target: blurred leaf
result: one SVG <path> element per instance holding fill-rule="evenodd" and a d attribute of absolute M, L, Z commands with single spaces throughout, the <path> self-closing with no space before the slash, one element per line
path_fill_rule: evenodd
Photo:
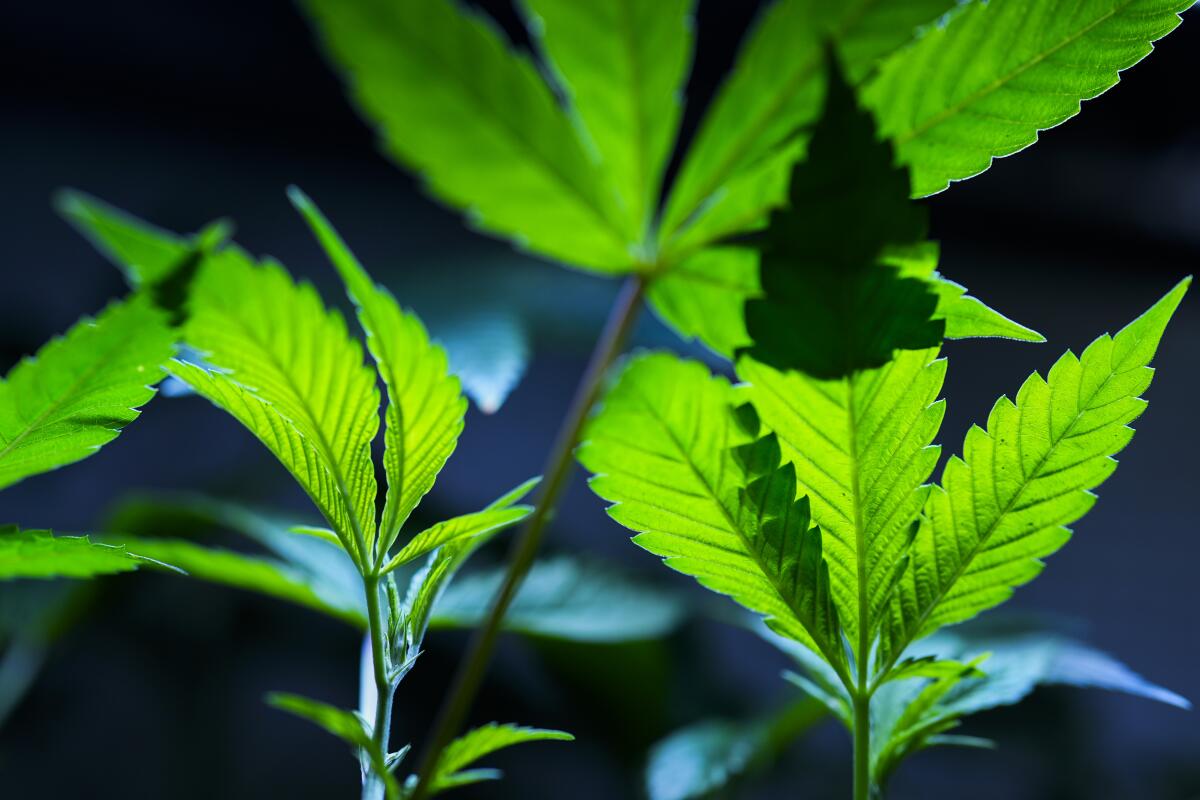
<path fill-rule="evenodd" d="M 382 563 L 405 522 L 431 487 L 454 449 L 461 433 L 466 406 L 457 379 L 448 374 L 446 352 L 431 343 L 422 323 L 414 314 L 404 312 L 389 292 L 373 281 L 314 203 L 298 189 L 291 186 L 288 194 L 294 206 L 300 211 L 341 276 L 350 297 L 358 309 L 358 320 L 367 337 L 368 346 L 387 389 L 384 467 L 389 484 L 380 528 L 376 559 Z M 368 445 L 365 459 L 371 461 Z M 372 528 L 375 515 L 372 501 Z"/>
<path fill-rule="evenodd" d="M 764 10 L 748 36 L 731 73 L 706 112 L 697 136 L 688 150 L 665 210 L 661 234 L 668 252 L 678 252 L 678 244 L 668 242 L 682 230 L 692 248 L 757 227 L 769 210 L 783 202 L 787 176 L 795 159 L 804 154 L 796 136 L 818 117 L 823 80 L 823 41 L 835 42 L 852 84 L 860 81 L 879 59 L 908 42 L 918 26 L 931 22 L 954 5 L 953 0 L 912 0 L 905 2 L 780 0 Z"/>
<path fill-rule="evenodd" d="M 341 597 L 330 592 L 319 580 L 278 560 L 221 549 L 207 547 L 182 539 L 142 538 L 115 533 L 107 538 L 139 553 L 177 566 L 194 578 L 259 593 L 322 612 L 361 628 L 367 626 L 363 602 Z"/>
<path fill-rule="evenodd" d="M 232 233 L 232 226 L 226 221 L 214 222 L 193 237 L 184 237 L 152 225 L 83 192 L 67 190 L 56 195 L 55 204 L 60 214 L 124 273 L 129 284 L 134 288 L 160 285 L 183 268 L 200 252 L 215 248 L 225 242 Z"/>
<path fill-rule="evenodd" d="M 193 285 L 186 338 L 215 370 L 176 361 L 171 371 L 199 393 L 237 418 L 269 448 L 306 490 L 356 561 L 365 564 L 374 541 L 376 486 L 370 446 L 379 425 L 379 399 L 375 373 L 364 364 L 361 344 L 349 335 L 342 315 L 327 310 L 312 285 L 295 283 L 282 266 L 272 261 L 257 266 L 245 252 L 230 246 L 207 259 Z"/>
<path fill-rule="evenodd" d="M 451 742 L 440 755 L 431 780 L 431 793 L 436 793 L 482 781 L 498 779 L 501 775 L 500 771 L 489 769 L 465 769 L 475 762 L 498 750 L 527 742 L 551 740 L 564 741 L 573 741 L 574 737 L 566 732 L 523 727 L 513 724 L 501 724 L 493 722 L 470 731 Z"/>
<path fill-rule="evenodd" d="M 523 0 L 534 39 L 540 42 L 548 62 L 616 186 L 629 224 L 641 237 L 657 207 L 663 173 L 674 143 L 682 113 L 682 94 L 692 58 L 692 0 L 630 0 L 591 2 L 572 0 Z"/>
<path fill-rule="evenodd" d="M 307 0 L 305 4 L 332 60 L 341 68 L 359 110 L 377 125 L 386 153 L 424 177 L 433 195 L 470 213 L 473 224 L 551 258 L 605 272 L 628 272 L 634 260 L 626 245 L 639 233 L 623 220 L 605 176 L 588 155 L 572 124 L 527 55 L 513 52 L 492 22 L 447 0 Z"/>
<path fill-rule="evenodd" d="M 123 427 L 138 417 L 138 409 L 154 396 L 153 386 L 164 376 L 161 366 L 173 353 L 173 339 L 162 314 L 141 297 L 112 304 L 93 320 L 84 317 L 63 336 L 46 343 L 35 356 L 24 358 L 0 383 L 0 489 L 32 476 L 81 460 L 115 438 Z"/>
<path fill-rule="evenodd" d="M 93 542 L 87 536 L 55 536 L 45 530 L 19 530 L 15 525 L 0 526 L 0 581 L 22 578 L 45 579 L 62 577 L 69 578 L 84 578 L 132 571 L 149 564 L 167 567 L 154 559 L 130 552 L 123 547 Z"/>
<path fill-rule="evenodd" d="M 808 159 L 797 166 L 792 175 L 788 209 L 773 213 L 762 243 L 761 296 L 745 303 L 746 327 L 753 344 L 745 350 L 757 360 L 781 370 L 799 370 L 824 380 L 887 364 L 896 349 L 923 349 L 940 344 L 945 324 L 931 319 L 938 302 L 925 280 L 902 277 L 897 269 L 879 261 L 885 247 L 918 243 L 926 237 L 926 212 L 909 199 L 908 174 L 893 164 L 892 146 L 877 139 L 871 115 L 859 108 L 851 89 L 832 62 L 824 111 L 813 132 Z"/>
<path fill-rule="evenodd" d="M 888 58 L 865 90 L 864 100 L 879 118 L 882 132 L 895 141 L 899 159 L 912 167 L 914 196 L 924 196 L 944 190 L 951 181 L 969 178 L 987 169 L 995 157 L 1010 155 L 1036 142 L 1039 131 L 1059 124 L 1080 112 L 1080 101 L 1097 96 L 1116 84 L 1120 74 L 1152 51 L 1150 43 L 1170 33 L 1180 22 L 1178 14 L 1192 5 L 1194 0 L 1009 0 L 983 3 L 976 0 L 950 16 L 946 24 L 929 29 L 914 45 Z"/>
<path fill-rule="evenodd" d="M 759 253 L 748 248 L 732 247 L 714 247 L 694 253 L 653 281 L 647 293 L 647 298 L 655 312 L 684 338 L 696 338 L 725 358 L 732 359 L 736 350 L 751 344 L 744 320 L 745 301 L 760 294 Z"/>
<path fill-rule="evenodd" d="M 687 604 L 679 595 L 646 583 L 637 582 L 607 565 L 560 556 L 535 563 L 517 593 L 505 617 L 504 629 L 524 634 L 576 642 L 613 643 L 660 638 L 678 627 L 687 613 Z M 481 622 L 488 612 L 505 576 L 502 567 L 462 576 L 450 584 L 435 607 L 430 623 L 432 628 L 472 628 Z"/>
<path fill-rule="evenodd" d="M 524 375 L 530 355 L 527 332 L 515 315 L 501 311 L 480 311 L 470 314 L 457 313 L 443 325 L 432 326 L 434 334 L 445 349 L 449 359 L 449 371 L 461 381 L 463 390 L 485 415 L 497 412 Z"/>
<path fill-rule="evenodd" d="M 648 800 L 694 800 L 725 795 L 742 777 L 774 760 L 789 744 L 826 716 L 825 708 L 813 700 L 801 699 L 770 715 L 746 721 L 707 720 L 679 729 L 655 745 L 650 753 L 645 777 Z"/>

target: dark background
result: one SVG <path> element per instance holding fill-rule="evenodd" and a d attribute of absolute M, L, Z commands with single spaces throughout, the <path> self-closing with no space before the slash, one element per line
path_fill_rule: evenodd
<path fill-rule="evenodd" d="M 189 232 L 218 216 L 234 218 L 243 245 L 273 255 L 338 299 L 331 271 L 283 195 L 296 182 L 318 201 L 365 261 L 407 303 L 434 320 L 458 303 L 518 308 L 533 332 L 533 365 L 507 406 L 492 418 L 472 410 L 460 447 L 422 511 L 429 516 L 469 511 L 538 469 L 615 287 L 611 283 L 529 259 L 467 230 L 458 216 L 425 198 L 418 183 L 377 154 L 370 130 L 352 112 L 296 10 L 288 2 L 24 3 L 7 8 L 0 35 L 0 371 L 124 290 L 119 275 L 51 211 L 50 196 L 60 186 L 78 187 L 168 228 Z M 355 797 L 357 771 L 342 746 L 313 727 L 267 708 L 259 698 L 278 688 L 354 706 L 358 641 L 339 625 L 299 609 L 208 585 L 146 574 L 103 582 L 90 600 L 87 619 L 58 645 L 36 686 L 0 733 L 0 794 L 7 798 Z M 1034 148 L 929 201 L 945 273 L 1000 310 L 1048 335 L 1047 346 L 985 341 L 950 343 L 949 412 L 942 441 L 954 452 L 969 422 L 983 420 L 994 398 L 1102 331 L 1115 331 L 1196 266 L 1200 245 L 1200 115 L 1193 84 L 1200 67 L 1200 41 L 1190 19 L 1115 88 Z M 509 781 L 460 792 L 461 798 L 634 798 L 645 748 L 668 730 L 711 713 L 751 714 L 791 695 L 777 676 L 785 661 L 763 643 L 713 624 L 692 624 L 666 643 L 641 647 L 575 649 L 506 641 L 474 717 L 570 728 L 578 744 L 529 746 L 491 760 L 509 771 Z M 1017 593 L 1013 605 L 1087 620 L 1090 638 L 1151 679 L 1200 699 L 1197 562 L 1195 405 L 1200 304 L 1189 296 L 1165 339 L 1149 412 L 1098 506 L 1040 580 Z M 1200 798 L 1200 722 L 1194 714 L 1127 697 L 1060 689 L 968 722 L 966 732 L 998 737 L 998 752 L 938 751 L 918 757 L 897 776 L 894 798 Z M 118 496 L 134 488 L 194 489 L 312 516 L 299 490 L 249 435 L 202 401 L 160 399 L 115 443 L 82 464 L 20 484 L 0 496 L 0 520 L 73 531 L 95 529 Z M 848 794 L 849 751 L 842 732 L 827 724 L 791 750 L 785 765 L 748 787 L 745 797 L 838 798 Z M 578 479 L 550 535 L 551 549 L 597 553 L 686 591 L 690 585 L 633 548 Z M 685 137 L 730 61 L 754 4 L 701 0 Z M 397 697 L 397 741 L 421 738 L 465 638 L 438 634 Z M 672 345 L 671 335 L 648 315 L 637 332 L 640 343 Z M 519 42 L 523 35 L 507 2 L 486 3 Z"/>

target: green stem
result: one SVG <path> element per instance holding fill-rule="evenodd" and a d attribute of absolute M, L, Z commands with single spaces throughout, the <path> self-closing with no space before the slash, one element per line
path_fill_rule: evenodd
<path fill-rule="evenodd" d="M 870 800 L 871 794 L 870 771 L 870 696 L 860 692 L 855 695 L 853 700 L 854 720 L 853 732 L 854 742 L 854 787 L 853 794 L 854 800 Z"/>
<path fill-rule="evenodd" d="M 420 764 L 418 784 L 409 800 L 425 800 L 436 763 L 441 753 L 464 722 L 480 686 L 493 652 L 502 621 L 512 600 L 533 563 L 548 523 L 572 472 L 573 454 L 584 425 L 599 395 L 604 376 L 621 351 L 636 320 L 643 299 L 645 280 L 640 274 L 628 278 L 615 302 L 561 427 L 543 473 L 544 479 L 534 511 L 513 544 L 504 582 L 491 607 L 488 617 L 474 635 L 436 720 Z"/>
<path fill-rule="evenodd" d="M 385 760 L 389 749 L 391 715 L 394 692 L 387 673 L 385 632 L 387 623 L 381 609 L 378 576 L 364 576 L 364 587 L 366 598 L 373 673 L 376 691 L 376 704 L 372 737 Z M 386 795 L 383 776 L 377 776 L 369 771 L 364 779 L 362 800 L 378 800 Z"/>

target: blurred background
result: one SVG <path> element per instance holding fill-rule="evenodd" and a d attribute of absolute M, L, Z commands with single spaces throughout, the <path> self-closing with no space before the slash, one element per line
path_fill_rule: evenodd
<path fill-rule="evenodd" d="M 243 246 L 278 258 L 341 304 L 334 275 L 283 194 L 296 182 L 320 204 L 375 275 L 447 337 L 464 308 L 512 314 L 527 333 L 532 359 L 524 379 L 497 415 L 471 410 L 459 448 L 420 513 L 429 519 L 473 509 L 538 470 L 616 285 L 533 259 L 470 231 L 459 215 L 428 200 L 418 183 L 378 155 L 372 133 L 351 109 L 295 7 L 284 0 L 134 0 L 119 4 L 20 3 L 6 9 L 0 45 L 0 371 L 125 290 L 119 274 L 52 211 L 51 194 L 75 186 L 168 229 L 189 232 L 218 217 L 232 218 Z M 357 772 L 340 742 L 260 702 L 268 690 L 288 690 L 353 707 L 359 642 L 351 630 L 311 612 L 210 585 L 147 573 L 99 582 L 88 595 L 79 624 L 55 645 L 35 686 L 0 731 L 0 795 L 13 798 L 323 798 L 356 796 Z M 951 343 L 944 445 L 954 453 L 965 430 L 1028 374 L 1128 321 L 1200 263 L 1200 107 L 1190 86 L 1200 69 L 1200 20 L 1190 19 L 1115 87 L 1033 148 L 928 201 L 945 274 L 1006 314 L 1047 334 L 1046 346 L 986 340 Z M 753 715 L 795 695 L 778 676 L 787 659 L 756 638 L 712 622 L 693 622 L 661 643 L 575 646 L 506 638 L 473 717 L 565 728 L 580 737 L 576 745 L 531 745 L 491 758 L 511 779 L 459 792 L 468 798 L 637 798 L 646 749 L 668 731 L 709 715 Z M 1012 606 L 1086 621 L 1088 638 L 1152 680 L 1200 700 L 1199 531 L 1195 509 L 1200 302 L 1190 296 L 1165 338 L 1148 413 L 1097 507 L 1039 580 L 1018 592 Z M 1200 797 L 1200 716 L 1162 705 L 1094 691 L 1055 689 L 968 722 L 963 732 L 997 738 L 996 752 L 943 750 L 917 756 L 896 775 L 893 798 L 962 797 L 1003 800 Z M 28 480 L 0 496 L 0 521 L 67 531 L 97 530 L 122 494 L 134 489 L 188 489 L 314 519 L 302 493 L 262 447 L 231 420 L 197 398 L 162 398 L 114 444 L 80 465 Z M 842 798 L 849 793 L 849 763 L 844 731 L 826 722 L 790 750 L 781 765 L 746 786 L 740 798 Z M 686 593 L 694 587 L 635 548 L 577 477 L 549 536 L 548 551 L 592 553 Z M 755 12 L 755 2 L 699 0 L 697 53 L 683 135 L 689 136 Z M 396 739 L 420 742 L 466 637 L 436 633 L 397 697 Z M 648 314 L 637 329 L 637 345 L 687 348 Z M 522 47 L 526 36 L 507 0 L 482 3 Z"/>

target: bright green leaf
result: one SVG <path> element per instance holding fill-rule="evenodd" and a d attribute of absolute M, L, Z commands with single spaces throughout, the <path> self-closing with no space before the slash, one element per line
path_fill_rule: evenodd
<path fill-rule="evenodd" d="M 744 321 L 744 305 L 746 300 L 759 294 L 759 254 L 754 250 L 738 247 L 714 247 L 694 253 L 653 281 L 648 288 L 647 298 L 655 312 L 683 337 L 697 339 L 719 354 L 731 359 L 736 350 L 751 343 Z"/>
<path fill-rule="evenodd" d="M 473 224 L 553 259 L 606 272 L 627 271 L 634 261 L 627 245 L 636 233 L 621 221 L 616 198 L 582 144 L 571 122 L 528 57 L 512 51 L 495 25 L 478 14 L 446 0 L 307 0 L 306 6 L 332 59 L 340 66 L 359 109 L 376 124 L 386 152 L 402 164 L 422 174 L 436 197 L 469 211 Z"/>
<path fill-rule="evenodd" d="M 814 522 L 822 528 L 834 595 L 842 625 L 856 654 L 873 638 L 873 627 L 887 610 L 890 596 L 905 568 L 914 522 L 930 490 L 924 484 L 937 463 L 939 448 L 931 444 L 942 422 L 944 403 L 938 400 L 947 365 L 933 349 L 921 351 L 903 350 L 886 366 L 825 382 L 797 372 L 783 373 L 745 357 L 738 363 L 738 375 L 747 384 L 738 391 L 753 404 L 766 427 L 777 434 L 785 460 L 794 464 L 799 494 L 809 498 Z"/>
<path fill-rule="evenodd" d="M 1147 366 L 1170 318 L 1190 284 L 1190 277 L 1114 337 L 1100 336 L 1078 358 L 1068 351 L 1049 371 L 1047 380 L 1035 373 L 1024 382 L 1014 402 L 1003 396 L 994 406 L 985 428 L 973 427 L 967 435 L 962 457 L 952 457 L 944 469 L 942 485 L 931 492 L 913 547 L 912 565 L 901 580 L 882 631 L 881 658 L 885 665 L 895 660 L 910 642 L 945 625 L 965 620 L 1008 599 L 1014 588 L 1031 580 L 1042 570 L 1042 559 L 1059 549 L 1071 535 L 1067 526 L 1083 516 L 1097 500 L 1092 491 L 1116 469 L 1115 455 L 1132 439 L 1130 424 L 1147 406 L 1141 395 L 1149 386 L 1154 371 Z"/>
<path fill-rule="evenodd" d="M 529 506 L 516 506 L 501 509 L 487 510 L 464 515 L 440 522 L 415 535 L 386 565 L 382 571 L 386 573 L 417 559 L 440 547 L 458 540 L 474 538 L 478 536 L 498 532 L 515 524 L 528 516 L 534 510 Z"/>
<path fill-rule="evenodd" d="M 950 16 L 945 25 L 931 28 L 914 45 L 889 57 L 865 90 L 863 101 L 877 113 L 882 133 L 895 141 L 899 159 L 912 168 L 914 196 L 928 195 L 945 189 L 950 182 L 968 178 L 988 169 L 994 158 L 1015 153 L 1036 142 L 1039 131 L 1056 126 L 1080 112 L 1080 101 L 1096 97 L 1117 83 L 1120 72 L 1152 52 L 1151 43 L 1172 31 L 1181 22 L 1178 14 L 1192 5 L 1192 0 L 997 0 L 988 3 L 977 0 Z"/>
<path fill-rule="evenodd" d="M 63 336 L 44 345 L 36 355 L 20 361 L 0 383 L 0 489 L 24 479 L 86 458 L 115 438 L 123 427 L 138 416 L 138 409 L 154 396 L 153 386 L 163 377 L 162 365 L 174 352 L 173 338 L 163 315 L 142 297 L 112 304 L 95 319 L 82 319 Z"/>
<path fill-rule="evenodd" d="M 587 428 L 577 457 L 594 475 L 590 482 L 597 495 L 613 503 L 608 514 L 638 534 L 634 543 L 664 558 L 666 564 L 767 618 L 771 627 L 843 664 L 841 642 L 831 639 L 828 600 L 816 580 L 825 571 L 819 564 L 820 535 L 808 530 L 805 509 L 792 497 L 767 510 L 759 491 L 770 487 L 769 471 L 779 466 L 738 457 L 733 448 L 753 441 L 731 414 L 732 391 L 725 379 L 712 377 L 704 365 L 656 353 L 631 360 Z M 781 542 L 778 534 L 795 534 L 793 539 Z M 753 479 L 762 481 L 752 490 L 747 488 Z"/>
<path fill-rule="evenodd" d="M 449 375 L 445 351 L 431 343 L 423 325 L 415 315 L 403 311 L 390 293 L 373 281 L 316 206 L 295 187 L 288 192 L 293 203 L 303 215 L 345 283 L 367 337 L 367 344 L 387 388 L 384 467 L 388 480 L 388 492 L 380 528 L 379 557 L 385 556 L 411 512 L 433 485 L 438 473 L 454 450 L 463 426 L 466 405 L 457 379 Z"/>
<path fill-rule="evenodd" d="M 662 177 L 682 116 L 682 89 L 690 64 L 693 41 L 691 11 L 694 0 L 602 0 L 598 2 L 579 2 L 575 0 L 522 0 L 529 13 L 531 26 L 571 104 L 616 186 L 632 229 L 644 233 L 657 206 Z"/>
<path fill-rule="evenodd" d="M 375 479 L 370 447 L 378 426 L 379 397 L 374 372 L 364 365 L 361 345 L 349 335 L 342 315 L 328 311 L 311 285 L 294 283 L 283 267 L 273 262 L 257 265 L 240 249 L 228 247 L 206 260 L 193 284 L 186 338 L 218 372 L 178 362 L 171 371 L 217 405 L 226 409 L 258 436 L 304 486 L 351 553 L 373 547 L 375 529 Z"/>

